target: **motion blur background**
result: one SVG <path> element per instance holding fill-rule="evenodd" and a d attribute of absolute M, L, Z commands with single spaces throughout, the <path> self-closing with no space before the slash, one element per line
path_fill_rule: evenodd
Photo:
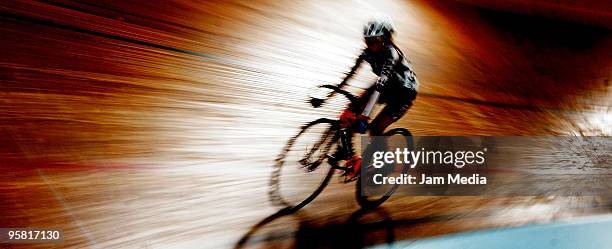
<path fill-rule="evenodd" d="M 332 184 L 313 204 L 296 214 L 276 219 L 265 226 L 253 226 L 277 210 L 267 201 L 268 179 L 275 156 L 299 125 L 318 117 L 335 117 L 345 103 L 340 98 L 320 109 L 311 109 L 305 101 L 315 85 L 338 83 L 362 47 L 361 26 L 371 16 L 383 14 L 392 17 L 398 31 L 396 42 L 412 62 L 422 86 L 414 106 L 395 126 L 408 128 L 416 135 L 551 135 L 608 136 L 612 134 L 612 88 L 609 84 L 612 70 L 612 7 L 608 1 L 483 1 L 475 0 L 453 1 L 274 1 L 268 0 L 246 1 L 4 1 L 0 3 L 0 227 L 62 227 L 66 235 L 63 244 L 16 245 L 2 244 L 0 248 L 232 248 L 242 238 L 249 239 L 243 246 L 259 248 L 347 246 L 337 238 L 355 237 L 349 246 L 360 247 L 392 240 L 412 239 L 466 230 L 543 222 L 595 214 L 609 214 L 612 206 L 602 198 L 582 196 L 572 197 L 539 196 L 519 197 L 394 197 L 374 213 L 358 213 L 351 185 Z M 375 79 L 364 65 L 349 89 L 356 94 Z"/>

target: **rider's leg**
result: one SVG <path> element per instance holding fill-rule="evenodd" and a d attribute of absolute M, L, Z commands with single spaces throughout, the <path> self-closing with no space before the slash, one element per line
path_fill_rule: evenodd
<path fill-rule="evenodd" d="M 346 133 L 341 134 L 346 137 L 347 142 L 345 144 L 349 147 L 344 147 L 347 153 L 346 157 L 345 167 L 351 170 L 346 171 L 346 179 L 349 180 L 356 179 L 360 167 L 362 163 L 362 159 L 358 153 L 355 153 L 353 144 L 352 143 L 353 139 L 352 138 L 353 134 L 355 131 L 355 127 L 349 127 Z M 364 92 L 359 96 L 357 101 L 350 106 L 346 111 L 350 112 L 355 116 L 361 114 L 375 88 L 371 87 Z"/>
<path fill-rule="evenodd" d="M 400 101 L 396 101 L 388 104 L 383 109 L 369 125 L 370 133 L 372 140 L 369 148 L 375 149 L 380 148 L 386 148 L 386 141 L 382 136 L 386 128 L 401 118 L 412 105 L 413 102 L 416 97 L 416 91 L 408 91 L 401 95 Z M 354 178 L 359 172 L 362 160 L 360 156 L 355 154 L 348 160 L 347 165 L 354 170 L 348 174 L 348 178 Z M 375 88 L 370 88 L 359 97 L 359 106 L 354 109 L 353 111 L 361 112 L 367 103 L 370 95 Z M 370 154 L 367 151 L 366 154 Z"/>
<path fill-rule="evenodd" d="M 387 127 L 401 118 L 411 107 L 416 96 L 416 91 L 410 90 L 406 91 L 400 99 L 393 102 L 387 104 L 383 109 L 370 124 L 370 136 L 382 136 Z"/>
<path fill-rule="evenodd" d="M 383 109 L 374 119 L 370 124 L 369 129 L 370 139 L 371 139 L 369 144 L 367 147 L 369 151 L 366 151 L 365 155 L 371 155 L 375 151 L 388 150 L 387 146 L 386 139 L 383 135 L 388 126 L 389 126 L 399 119 L 399 117 L 393 115 L 393 109 L 397 109 L 387 104 Z M 370 161 L 370 158 L 366 158 L 366 161 Z"/>
<path fill-rule="evenodd" d="M 344 127 L 342 131 L 341 138 L 341 143 L 342 147 L 347 149 L 345 156 L 349 158 L 355 155 L 352 144 L 352 138 L 354 131 L 355 133 L 357 128 L 353 127 L 357 117 L 363 110 L 367 104 L 370 96 L 375 89 L 375 87 L 371 87 L 359 95 L 357 101 L 351 104 L 351 106 L 345 110 L 345 112 L 341 114 L 340 118 L 343 122 Z"/>
<path fill-rule="evenodd" d="M 370 135 L 373 136 L 382 136 L 386 128 L 399 119 L 400 118 L 395 118 L 392 114 L 388 109 L 391 109 L 387 105 L 375 118 L 371 123 L 370 126 Z"/>
<path fill-rule="evenodd" d="M 416 92 L 409 92 L 409 94 L 404 102 L 394 103 L 390 103 L 386 105 L 383 109 L 375 118 L 370 124 L 370 135 L 371 140 L 368 148 L 372 150 L 387 150 L 387 143 L 386 139 L 383 135 L 386 129 L 392 124 L 401 118 L 407 111 L 412 105 L 412 103 L 416 96 Z M 366 155 L 371 155 L 372 151 L 366 153 Z M 369 158 L 365 160 L 369 162 Z"/>

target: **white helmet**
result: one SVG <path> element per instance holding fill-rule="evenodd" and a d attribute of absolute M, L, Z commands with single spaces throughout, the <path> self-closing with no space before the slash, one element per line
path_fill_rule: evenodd
<path fill-rule="evenodd" d="M 371 37 L 384 36 L 387 38 L 391 38 L 390 37 L 394 32 L 395 31 L 391 20 L 389 18 L 381 19 L 376 19 L 369 21 L 365 26 L 364 24 L 363 36 L 367 38 L 367 37 Z"/>

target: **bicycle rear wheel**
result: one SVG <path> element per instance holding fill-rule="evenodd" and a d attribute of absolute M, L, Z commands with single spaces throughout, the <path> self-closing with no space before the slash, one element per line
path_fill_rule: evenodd
<path fill-rule="evenodd" d="M 371 158 L 364 158 L 364 166 L 356 184 L 356 200 L 363 209 L 374 208 L 380 205 L 384 202 L 396 191 L 400 184 L 382 184 L 384 185 L 375 184 L 373 180 L 375 174 L 380 174 L 386 177 L 395 177 L 408 172 L 409 164 L 404 164 L 386 165 L 381 168 L 375 168 L 372 164 Z M 389 131 L 383 134 L 385 138 L 386 148 L 378 147 L 371 143 L 365 150 L 365 155 L 371 155 L 373 149 L 389 151 L 395 151 L 396 148 L 413 150 L 414 144 L 411 133 L 407 129 L 397 128 Z"/>
<path fill-rule="evenodd" d="M 338 121 L 322 118 L 304 125 L 299 133 L 290 139 L 280 155 L 278 156 L 270 183 L 270 199 L 274 204 L 284 206 L 295 211 L 305 206 L 317 197 L 323 190 L 329 182 L 334 170 L 328 163 L 324 163 L 329 152 L 334 146 L 338 139 Z"/>

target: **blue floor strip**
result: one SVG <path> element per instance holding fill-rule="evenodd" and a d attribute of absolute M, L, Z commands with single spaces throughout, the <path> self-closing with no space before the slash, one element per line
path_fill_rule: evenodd
<path fill-rule="evenodd" d="M 570 221 L 547 224 L 529 225 L 521 227 L 507 228 L 500 228 L 455 234 L 423 239 L 397 242 L 392 244 L 378 245 L 370 248 L 377 249 L 389 248 L 396 249 L 412 249 L 416 248 L 423 249 L 455 248 L 459 249 L 488 249 L 492 248 L 503 249 L 547 249 L 551 248 L 560 249 L 612 249 L 612 215 L 603 215 Z"/>

